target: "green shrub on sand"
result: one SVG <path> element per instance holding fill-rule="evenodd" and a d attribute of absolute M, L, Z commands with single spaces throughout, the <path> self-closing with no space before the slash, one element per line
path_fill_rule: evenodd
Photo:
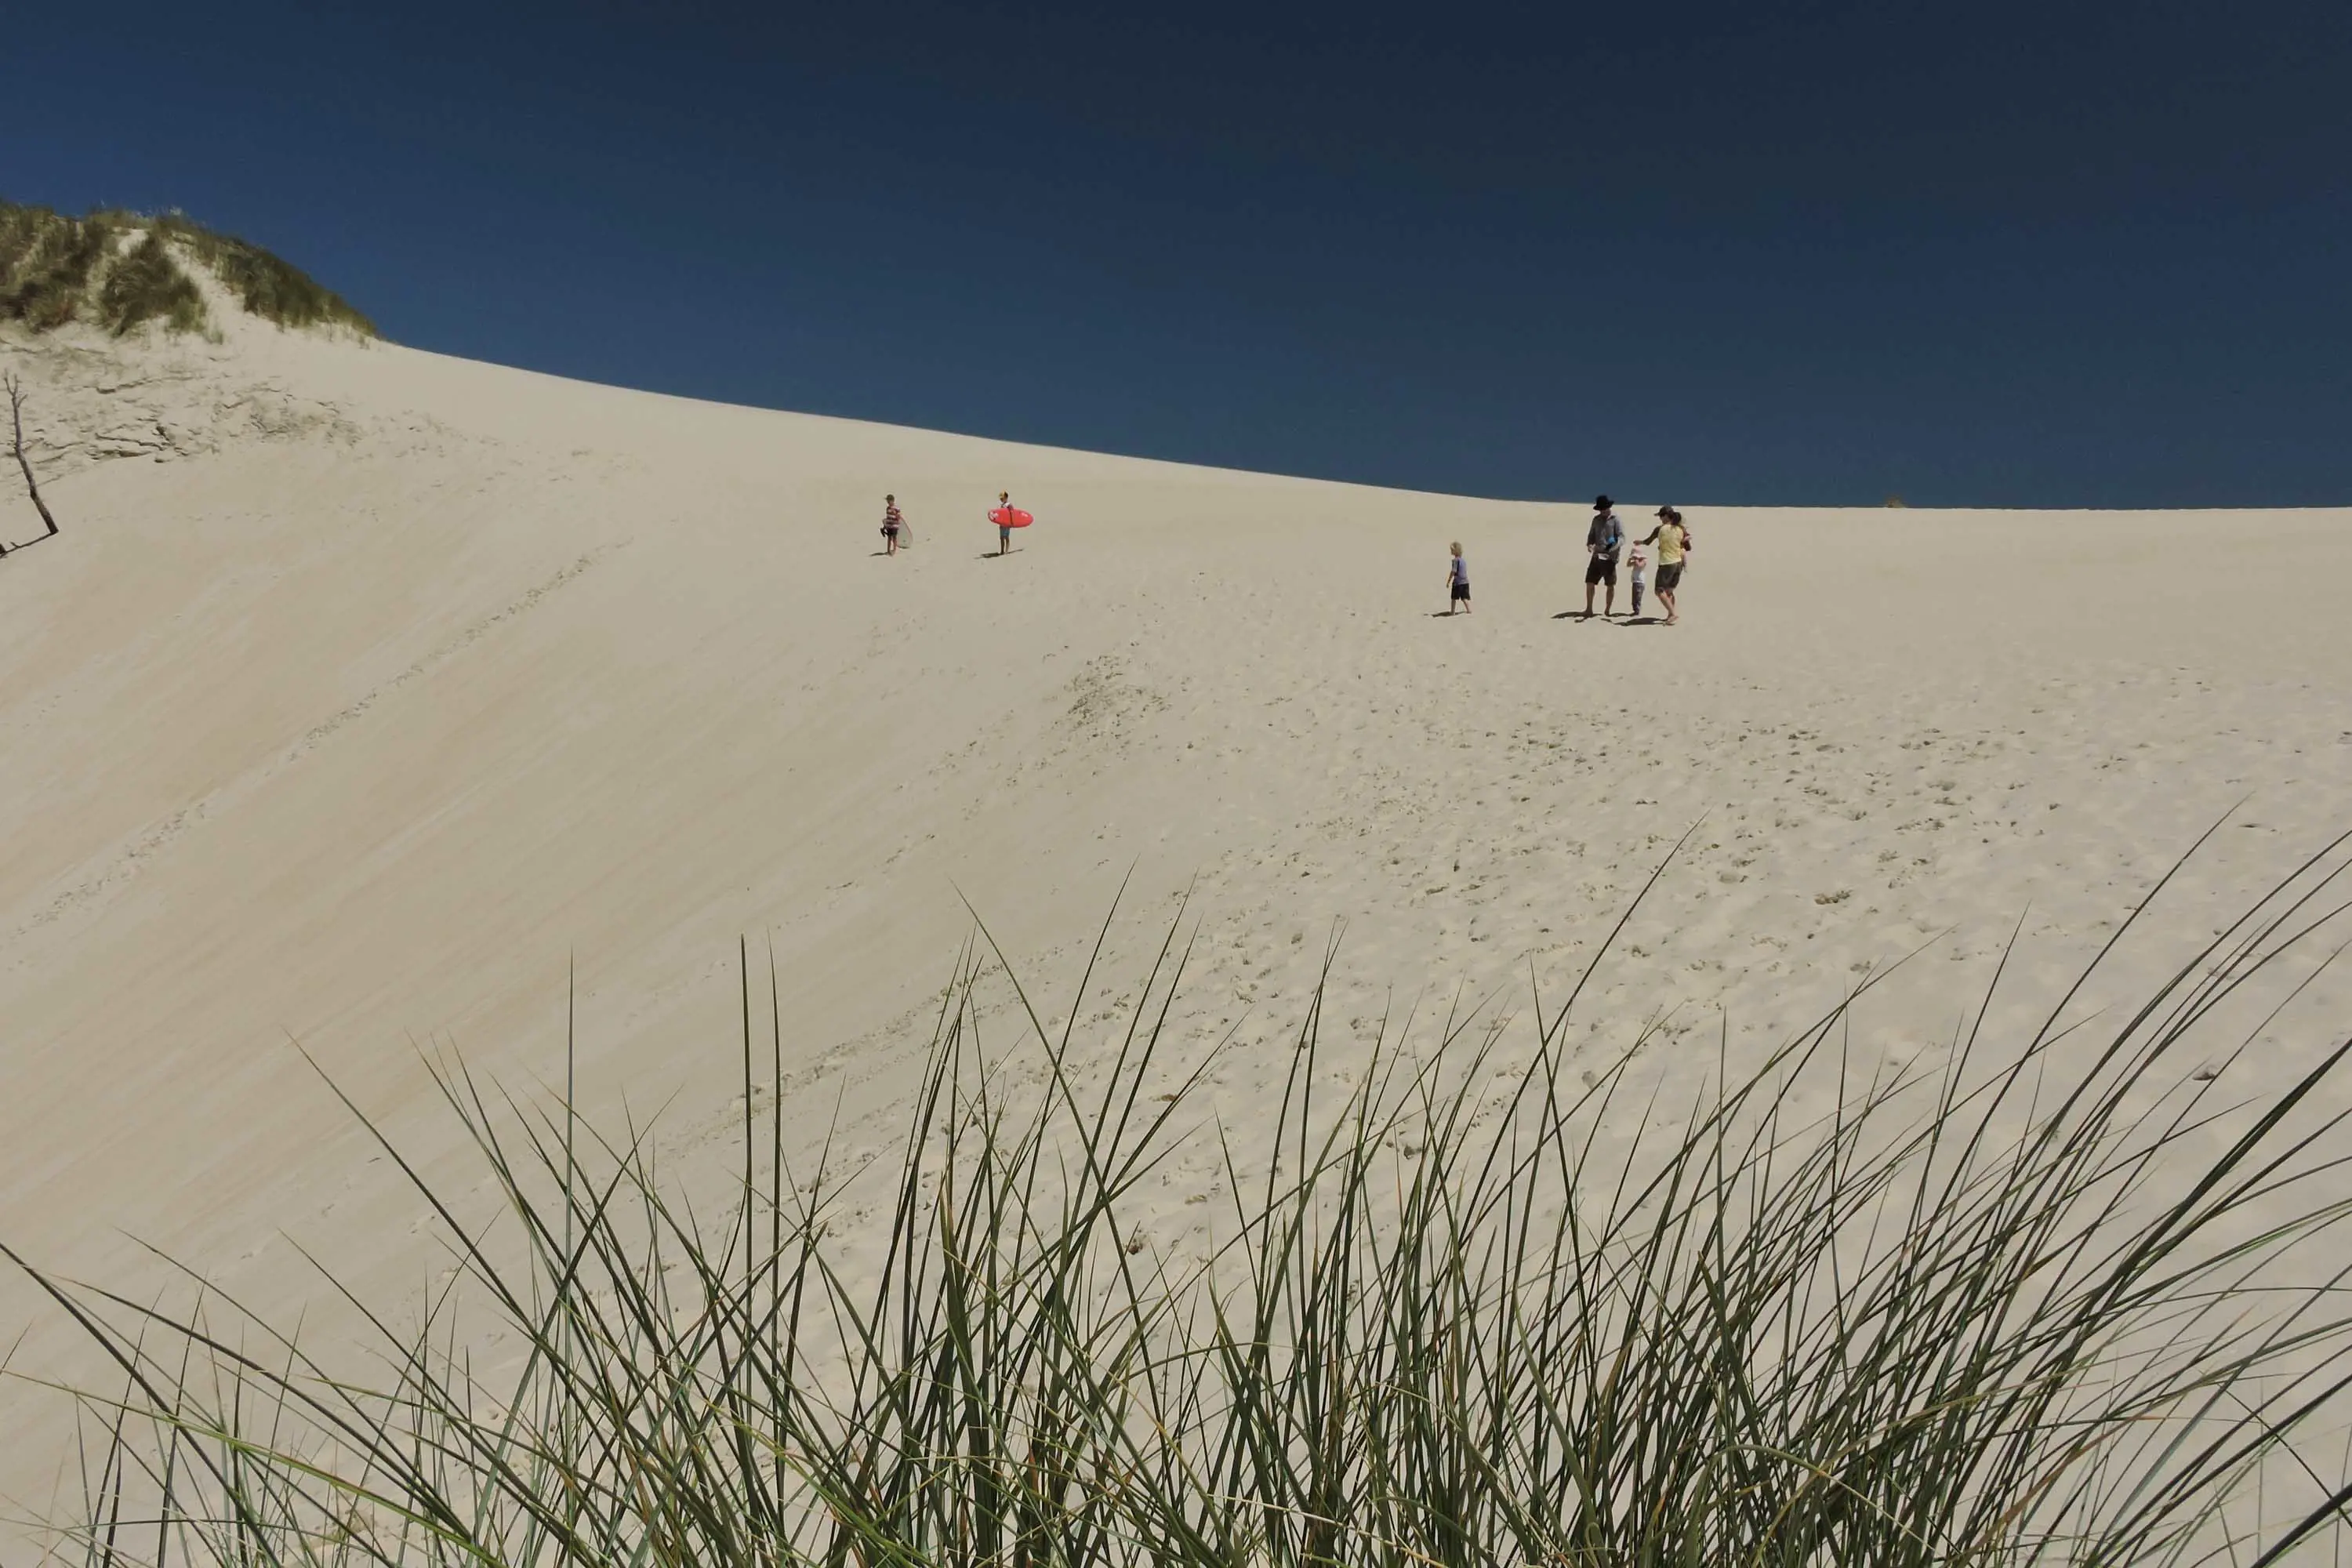
<path fill-rule="evenodd" d="M 373 323 L 338 295 L 280 258 L 240 239 L 214 232 L 174 214 L 151 220 L 158 232 L 183 246 L 194 259 L 210 268 L 249 313 L 285 326 L 302 327 L 327 325 L 344 327 L 372 337 L 377 334 Z"/>
<path fill-rule="evenodd" d="M 173 331 L 200 331 L 207 322 L 203 295 L 184 268 L 193 264 L 210 270 L 249 314 L 289 327 L 337 326 L 374 337 L 374 325 L 342 299 L 281 258 L 242 240 L 213 231 L 177 214 L 148 216 L 102 210 L 77 219 L 46 208 L 0 202 L 0 321 L 17 321 L 40 332 L 79 320 L 120 335 L 152 320 Z"/>
<path fill-rule="evenodd" d="M 2336 1430 L 2352 1333 L 2329 1278 L 2301 1278 L 2347 1205 L 2327 1192 L 2343 1131 L 2321 1092 L 2352 1045 L 2321 1039 L 2292 1088 L 2247 1104 L 2193 1070 L 2299 985 L 2295 966 L 2345 906 L 2339 843 L 2125 1014 L 2067 1019 L 2078 985 L 2030 1038 L 1962 1041 L 1935 1072 L 1853 1070 L 1845 1005 L 1616 1158 L 1595 1129 L 1659 1126 L 1625 1059 L 1587 1082 L 1566 1068 L 1576 995 L 1476 1029 L 1456 1019 L 1418 1060 L 1393 1032 L 1333 1090 L 1318 1000 L 1300 1021 L 1276 1126 L 1255 1164 L 1221 1142 L 1222 1238 L 1192 1261 L 1152 1240 L 1145 1212 L 1190 1131 L 1200 1074 L 1164 1063 L 1183 955 L 1172 933 L 1118 1035 L 1084 1050 L 1022 1000 L 1026 1062 L 981 1056 L 981 997 L 1013 984 L 990 946 L 968 949 L 945 995 L 886 1215 L 850 1264 L 835 1171 L 792 1168 L 754 1078 L 782 1078 L 773 980 L 744 991 L 741 1202 L 707 1223 L 656 1179 L 643 1131 L 598 1140 L 561 1103 L 531 1110 L 446 1065 L 438 1081 L 505 1198 L 499 1224 L 471 1226 L 428 1188 L 488 1324 L 437 1298 L 414 1333 L 373 1314 L 390 1370 L 363 1384 L 209 1290 L 185 1313 L 41 1279 L 121 1367 L 121 1397 L 99 1399 L 81 1542 L 92 1563 L 778 1564 L 1769 1564 L 2269 1563 L 2324 1541 L 2345 1495 L 2316 1435 Z M 487 1325 L 522 1346 L 493 1388 L 465 1349 Z"/>
<path fill-rule="evenodd" d="M 100 296 L 100 320 L 118 336 L 150 320 L 158 320 L 173 331 L 195 331 L 205 323 L 205 300 L 193 281 L 180 268 L 158 234 L 149 231 L 109 270 Z"/>
<path fill-rule="evenodd" d="M 0 203 L 0 320 L 20 321 L 37 331 L 50 330 L 74 321 L 90 304 L 92 278 L 112 254 L 114 232 L 103 217 L 75 221 L 46 209 Z"/>

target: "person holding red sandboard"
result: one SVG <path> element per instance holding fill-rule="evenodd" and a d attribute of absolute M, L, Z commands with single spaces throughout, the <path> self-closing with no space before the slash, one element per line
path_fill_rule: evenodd
<path fill-rule="evenodd" d="M 999 530 L 1000 542 L 999 556 L 1009 553 L 1012 531 L 1016 528 L 1025 528 L 1034 522 L 1033 514 L 1010 505 L 1009 491 L 1000 492 L 999 504 L 986 514 L 989 521 L 996 524 Z"/>

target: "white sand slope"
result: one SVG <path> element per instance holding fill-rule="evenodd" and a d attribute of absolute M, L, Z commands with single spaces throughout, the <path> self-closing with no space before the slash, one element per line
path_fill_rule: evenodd
<path fill-rule="evenodd" d="M 223 345 L 0 345 L 29 374 L 61 538 L 0 562 L 0 1237 L 67 1274 L 131 1278 L 137 1236 L 288 1311 L 318 1293 L 294 1242 L 395 1300 L 443 1267 L 406 1193 L 302 1063 L 295 1040 L 438 1169 L 464 1169 L 414 1049 L 437 1039 L 515 1082 L 560 1070 L 567 965 L 576 964 L 584 1100 L 663 1113 L 684 1160 L 725 1125 L 736 1084 L 737 938 L 772 947 L 784 986 L 793 1123 L 811 1140 L 837 1113 L 853 1147 L 885 1140 L 972 905 L 1055 1008 L 1130 867 L 1119 951 L 1143 954 L 1189 884 L 1200 931 L 1186 1038 L 1239 1030 L 1209 1094 L 1231 1127 L 1263 1117 L 1333 922 L 1344 921 L 1332 1023 L 1361 1034 L 1390 1006 L 1564 979 L 1676 837 L 1697 827 L 1591 999 L 1594 1049 L 1670 1011 L 1669 1076 L 1699 1077 L 1825 1008 L 1857 973 L 1944 933 L 1873 1006 L 1898 1055 L 1947 1038 L 2021 917 L 2021 994 L 2044 1001 L 2198 833 L 2234 809 L 2163 930 L 2197 937 L 2352 817 L 2352 648 L 2338 600 L 2352 568 L 2352 511 L 2122 514 L 1759 510 L 1627 497 L 1625 521 L 1681 502 L 1697 537 L 1679 627 L 1579 622 L 1583 508 L 1484 502 L 1230 473 L 659 398 L 408 352 L 241 329 Z M 2236 1067 L 2249 1093 L 2287 1079 L 2352 1012 L 2332 979 Z M 54 1433 L 18 1388 L 0 1391 L 0 1490 L 37 1504 L 58 1474 Z M 68 1337 L 14 1279 L 0 1284 L 0 1336 L 25 1367 L 64 1356 Z M 981 513 L 1002 488 L 1040 519 L 1003 561 Z M 1476 614 L 1437 619 L 1452 539 L 1465 544 Z M 922 542 L 893 561 L 877 555 L 882 494 L 896 491 Z M 1162 1243 L 1179 1243 L 1202 1164 L 1171 1169 Z M 2127 953 L 2119 989 L 2183 956 L 2178 940 Z M 0 537 L 38 531 L 20 492 L 0 486 Z"/>

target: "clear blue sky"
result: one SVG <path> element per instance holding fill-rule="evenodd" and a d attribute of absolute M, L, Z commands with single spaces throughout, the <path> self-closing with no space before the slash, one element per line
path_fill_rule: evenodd
<path fill-rule="evenodd" d="M 1706 502 L 2186 505 L 2352 503 L 2352 5 L 2327 3 L 1627 4 L 901 4 L 308 7 L 261 0 L 224 9 L 128 0 L 94 14 L 52 5 L 8 20 L 0 124 L 0 195 L 61 206 L 174 207 L 286 254 L 413 345 L 637 387 L 1186 460 L 1500 496 L 1629 494 Z"/>

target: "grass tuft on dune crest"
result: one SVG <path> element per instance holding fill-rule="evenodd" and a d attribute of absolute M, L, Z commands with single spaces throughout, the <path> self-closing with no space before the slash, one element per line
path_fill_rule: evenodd
<path fill-rule="evenodd" d="M 418 1180 L 462 1267 L 413 1331 L 367 1302 L 387 1370 L 362 1383 L 207 1287 L 179 1312 L 30 1273 L 121 1367 L 117 1395 L 88 1394 L 87 1515 L 69 1531 L 91 1563 L 327 1564 L 2264 1564 L 2319 1547 L 2343 1526 L 2342 1394 L 2352 1377 L 2352 1321 L 2310 1244 L 2347 1216 L 2329 1184 L 2346 1131 L 2330 1092 L 2351 1042 L 2312 1038 L 2290 1089 L 2247 1104 L 2199 1069 L 2283 1019 L 2347 900 L 2339 840 L 2124 1013 L 2072 1017 L 2079 984 L 2022 1039 L 1963 1038 L 1935 1070 L 1858 1069 L 1853 998 L 1695 1103 L 1664 1108 L 1635 1084 L 1638 1047 L 1588 1080 L 1574 1068 L 1577 992 L 1409 1050 L 1399 1029 L 1334 1073 L 1318 996 L 1301 1017 L 1272 1136 L 1244 1149 L 1192 1124 L 1204 1064 L 1179 1065 L 1168 1021 L 1186 956 L 1173 929 L 1121 1026 L 1099 1043 L 1049 1026 L 983 936 L 948 985 L 894 1179 L 790 1165 L 782 1126 L 781 1004 L 744 964 L 740 1201 L 716 1220 L 698 1216 L 656 1172 L 643 1128 L 599 1138 L 562 1104 L 517 1101 L 451 1062 L 437 1081 L 504 1200 L 488 1223 Z M 1201 1138 L 1217 1138 L 1216 1241 L 1192 1252 L 1151 1231 L 1161 1174 Z M 1011 997 L 1024 1042 L 983 1054 L 986 1001 Z M 862 1178 L 888 1188 L 862 1230 L 841 1206 Z M 520 1348 L 494 1371 L 478 1350 L 488 1328 Z"/>
<path fill-rule="evenodd" d="M 0 321 L 17 321 L 40 332 L 79 321 L 120 336 L 152 320 L 176 332 L 202 331 L 207 323 L 204 299 L 185 268 L 198 265 L 214 274 L 249 314 L 289 327 L 336 326 L 375 337 L 373 323 L 338 295 L 272 253 L 173 214 L 148 216 L 107 209 L 77 218 L 46 208 L 0 202 Z"/>

